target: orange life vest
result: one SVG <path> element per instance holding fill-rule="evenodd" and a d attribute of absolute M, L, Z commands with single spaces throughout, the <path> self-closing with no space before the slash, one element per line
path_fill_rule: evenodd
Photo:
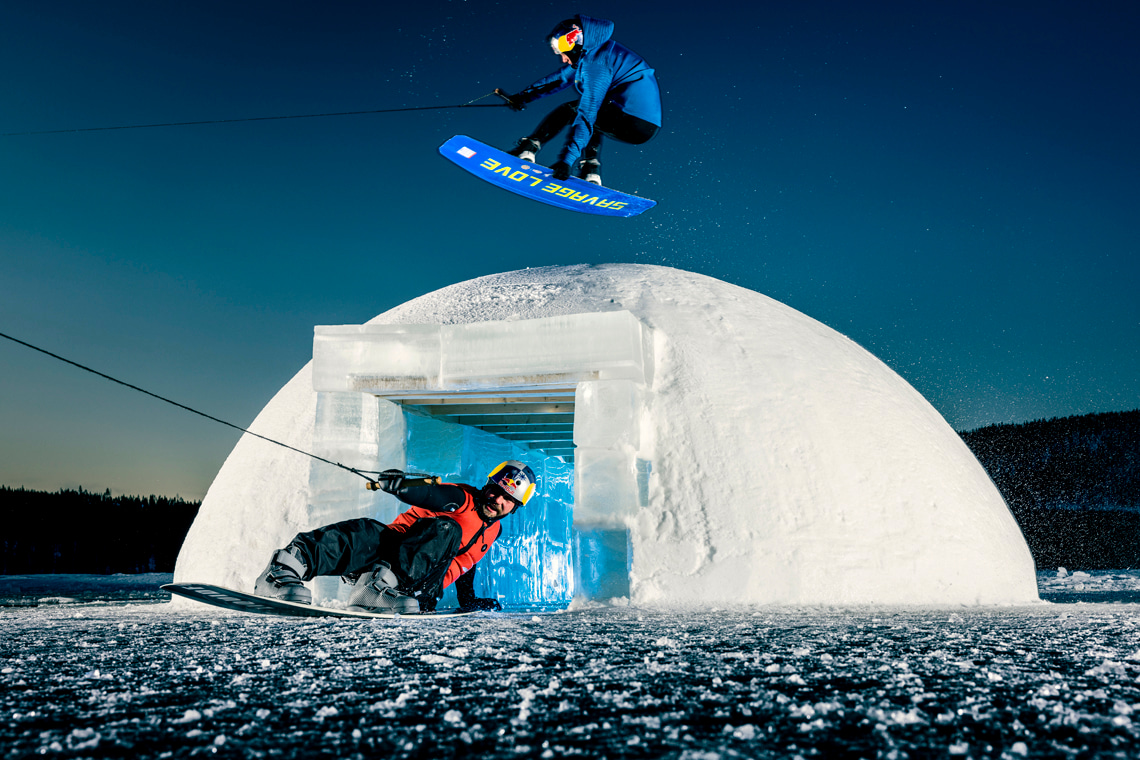
<path fill-rule="evenodd" d="M 412 506 L 392 521 L 387 527 L 403 533 L 419 519 L 451 519 L 460 525 L 462 535 L 460 549 L 456 556 L 451 562 L 444 576 L 443 587 L 448 587 L 469 570 L 484 556 L 501 532 L 501 527 L 498 522 L 486 523 L 476 509 L 473 488 L 460 484 L 446 484 L 457 485 L 464 490 L 465 496 L 464 503 L 452 512 L 438 512 Z"/>

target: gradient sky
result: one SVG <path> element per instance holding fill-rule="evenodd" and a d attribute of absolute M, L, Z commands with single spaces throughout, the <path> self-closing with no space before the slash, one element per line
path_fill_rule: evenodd
<path fill-rule="evenodd" d="M 1140 62 L 1134 39 L 1140 16 L 1136 3 L 948 1 L 859 3 L 813 0 L 705 12 L 699 3 L 602 2 L 590 7 L 545 2 L 295 3 L 6 0 L 0 7 L 0 133 L 457 104 L 502 88 L 514 92 L 557 67 L 540 37 L 560 19 L 579 12 L 615 20 L 615 37 L 655 65 L 664 90 L 665 130 L 645 147 L 606 145 L 605 184 L 659 200 L 656 209 L 628 221 L 576 215 L 507 194 L 467 175 L 437 155 L 437 146 L 458 132 L 508 147 L 567 93 L 516 112 L 473 109 L 0 138 L 0 331 L 244 427 L 311 356 L 313 325 L 359 323 L 419 295 L 478 276 L 535 266 L 614 262 L 662 264 L 702 273 L 767 294 L 844 333 L 880 357 L 924 394 L 955 428 L 1140 407 L 1140 118 Z M 239 434 L 0 339 L 0 484 L 48 490 L 67 487 L 201 498 Z"/>

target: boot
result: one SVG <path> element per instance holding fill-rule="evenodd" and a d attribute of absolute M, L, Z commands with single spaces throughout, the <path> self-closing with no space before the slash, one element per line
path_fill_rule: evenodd
<path fill-rule="evenodd" d="M 577 169 L 576 176 L 585 181 L 601 186 L 600 169 L 600 162 L 596 159 L 585 159 L 580 162 Z"/>
<path fill-rule="evenodd" d="M 348 609 L 354 611 L 380 613 L 392 612 L 403 614 L 418 614 L 420 610 L 419 602 L 414 598 L 397 591 L 398 579 L 387 563 L 380 563 L 374 570 L 360 577 L 348 601 Z"/>
<path fill-rule="evenodd" d="M 516 146 L 508 151 L 508 154 L 519 158 L 525 162 L 535 162 L 537 153 L 541 148 L 541 143 L 533 138 L 525 137 L 519 140 Z"/>
<path fill-rule="evenodd" d="M 293 545 L 275 552 L 268 566 L 255 582 L 254 594 L 257 595 L 306 604 L 312 604 L 312 594 L 303 584 L 302 578 L 308 571 L 302 560 L 300 550 Z"/>

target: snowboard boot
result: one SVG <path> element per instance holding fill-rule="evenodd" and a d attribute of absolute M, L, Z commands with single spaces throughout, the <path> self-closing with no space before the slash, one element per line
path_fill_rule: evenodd
<path fill-rule="evenodd" d="M 414 598 L 398 591 L 398 579 L 387 563 L 380 563 L 375 569 L 361 576 L 348 600 L 348 609 L 354 611 L 381 613 L 393 612 L 403 614 L 418 614 L 420 610 L 419 602 Z"/>
<path fill-rule="evenodd" d="M 533 138 L 525 137 L 519 140 L 516 146 L 508 151 L 508 154 L 519 158 L 525 162 L 535 162 L 537 153 L 541 148 L 541 143 Z"/>
<path fill-rule="evenodd" d="M 585 159 L 580 162 L 576 174 L 577 177 L 587 182 L 601 186 L 600 169 L 600 161 L 593 159 Z"/>
<path fill-rule="evenodd" d="M 300 550 L 293 545 L 275 552 L 268 566 L 255 582 L 254 594 L 304 604 L 312 604 L 312 595 L 309 589 L 304 586 L 302 579 L 307 570 L 300 556 Z"/>

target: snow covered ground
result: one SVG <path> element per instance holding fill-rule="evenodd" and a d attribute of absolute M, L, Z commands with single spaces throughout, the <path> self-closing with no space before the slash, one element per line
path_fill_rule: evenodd
<path fill-rule="evenodd" d="M 431 622 L 274 618 L 165 604 L 155 585 L 170 576 L 10 576 L 0 580 L 0 745 L 3 757 L 175 757 L 201 754 L 238 757 L 565 757 L 672 757 L 692 760 L 737 757 L 1136 757 L 1140 747 L 1140 572 L 1050 573 L 1037 575 L 1044 603 L 1012 607 L 854 608 L 749 607 L 703 612 L 601 606 L 552 614 L 494 614 Z"/>

